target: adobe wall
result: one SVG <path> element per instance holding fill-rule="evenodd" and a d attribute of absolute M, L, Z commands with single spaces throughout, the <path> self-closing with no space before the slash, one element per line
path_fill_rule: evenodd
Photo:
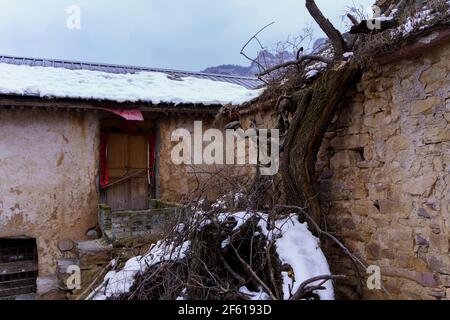
<path fill-rule="evenodd" d="M 175 202 L 183 202 L 197 199 L 198 194 L 206 195 L 212 199 L 222 195 L 230 190 L 230 185 L 226 180 L 231 180 L 237 184 L 241 179 L 247 181 L 250 177 L 251 168 L 246 165 L 198 165 L 174 164 L 171 158 L 172 149 L 180 142 L 172 142 L 171 139 L 172 132 L 179 128 L 187 129 L 191 134 L 193 141 L 194 137 L 194 121 L 203 121 L 203 132 L 211 128 L 223 129 L 223 126 L 214 123 L 214 118 L 210 117 L 189 115 L 181 116 L 172 116 L 162 117 L 158 119 L 158 123 L 160 130 L 160 148 L 158 160 L 158 171 L 157 178 L 159 181 L 159 198 L 164 201 Z M 203 146 L 204 148 L 210 144 L 206 141 Z"/>
<path fill-rule="evenodd" d="M 57 245 L 60 239 L 84 240 L 86 231 L 97 224 L 97 212 L 98 196 L 96 188 L 96 179 L 98 163 L 98 119 L 94 113 L 36 110 L 27 109 L 19 110 L 0 109 L 0 237 L 10 237 L 25 236 L 37 238 L 39 260 L 39 276 L 54 274 L 56 259 L 62 257 Z"/>
<path fill-rule="evenodd" d="M 421 299 L 450 298 L 450 258 L 449 254 L 450 228 L 450 43 L 419 58 L 401 61 L 382 67 L 379 72 L 374 71 L 365 73 L 355 92 L 348 92 L 349 98 L 329 129 L 319 155 L 318 167 L 324 206 L 328 209 L 328 228 L 339 236 L 354 254 L 370 264 L 380 266 L 384 285 L 393 298 L 410 299 Z M 334 247 L 328 250 L 329 262 L 335 273 L 352 271 L 350 260 L 343 257 L 340 250 Z M 354 279 L 348 279 L 350 287 L 340 286 L 337 292 L 343 297 L 351 297 L 354 290 Z M 364 284 L 365 298 L 387 298 L 385 291 L 369 291 Z"/>

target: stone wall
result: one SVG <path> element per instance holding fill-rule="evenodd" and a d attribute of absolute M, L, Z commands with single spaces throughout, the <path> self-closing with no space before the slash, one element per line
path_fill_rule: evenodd
<path fill-rule="evenodd" d="M 87 230 L 96 226 L 98 196 L 95 183 L 98 163 L 98 119 L 94 113 L 36 110 L 29 109 L 19 110 L 0 109 L 0 237 L 10 237 L 25 236 L 37 239 L 40 276 L 54 274 L 57 258 L 62 257 L 57 245 L 62 238 L 83 240 Z"/>
<path fill-rule="evenodd" d="M 421 57 L 397 62 L 366 73 L 354 92 L 349 92 L 347 101 L 329 129 L 319 155 L 318 168 L 324 205 L 328 211 L 328 228 L 339 236 L 352 251 L 369 265 L 376 265 L 381 268 L 383 284 L 392 297 L 404 299 L 450 299 L 450 258 L 449 254 L 450 224 L 450 44 Z M 339 249 L 333 247 L 328 250 L 330 264 L 336 273 L 352 271 L 351 262 L 341 254 Z M 355 279 L 349 279 L 346 286 L 338 286 L 338 292 L 341 297 L 353 297 Z M 365 298 L 385 298 L 389 296 L 383 291 L 369 290 L 363 285 Z"/>
<path fill-rule="evenodd" d="M 104 235 L 115 247 L 128 246 L 140 242 L 150 242 L 160 240 L 171 228 L 179 210 L 176 205 L 162 202 L 152 198 L 149 210 L 131 211 L 116 211 L 112 212 L 108 206 L 103 204 L 99 206 L 99 224 Z"/>

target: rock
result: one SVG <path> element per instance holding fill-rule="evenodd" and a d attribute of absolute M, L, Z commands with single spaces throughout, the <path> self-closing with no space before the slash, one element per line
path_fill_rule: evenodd
<path fill-rule="evenodd" d="M 428 219 L 432 218 L 431 217 L 431 215 L 423 208 L 419 208 L 417 214 L 421 217 Z"/>
<path fill-rule="evenodd" d="M 432 289 L 430 293 L 430 295 L 434 297 L 439 298 L 441 299 L 446 297 L 446 290 L 444 289 Z"/>
<path fill-rule="evenodd" d="M 411 138 L 405 135 L 397 135 L 388 140 L 387 145 L 387 152 L 391 153 L 392 158 L 395 158 L 395 153 L 396 153 L 403 150 L 407 150 L 410 148 L 411 144 Z"/>
<path fill-rule="evenodd" d="M 376 168 L 381 167 L 382 164 L 378 161 L 374 160 L 366 160 L 357 163 L 358 168 L 366 169 L 369 168 Z"/>
<path fill-rule="evenodd" d="M 353 135 L 342 137 L 336 137 L 332 139 L 330 144 L 332 148 L 336 150 L 353 149 L 360 149 L 367 145 L 369 140 L 369 135 L 367 134 L 355 134 L 357 135 Z"/>
<path fill-rule="evenodd" d="M 384 99 L 374 98 L 376 99 L 371 99 L 366 101 L 364 105 L 364 113 L 368 116 L 380 112 L 384 109 L 386 109 L 386 106 L 390 104 L 389 103 L 388 100 Z"/>
<path fill-rule="evenodd" d="M 37 278 L 36 282 L 37 288 L 37 293 L 40 295 L 45 294 L 57 288 L 57 281 L 56 276 L 42 276 Z"/>
<path fill-rule="evenodd" d="M 448 254 L 445 260 L 440 256 L 427 256 L 425 261 L 429 269 L 437 272 L 446 274 L 450 274 L 450 266 L 448 263 L 448 259 L 449 261 Z"/>
<path fill-rule="evenodd" d="M 422 73 L 420 77 L 420 81 L 425 85 L 429 85 L 435 82 L 441 81 L 446 78 L 447 74 L 446 68 L 442 68 L 432 67 Z"/>
<path fill-rule="evenodd" d="M 438 97 L 430 97 L 424 100 L 416 100 L 412 102 L 410 107 L 411 109 L 411 115 L 426 114 L 430 113 L 432 110 L 434 108 L 440 104 L 441 104 L 441 99 Z"/>
<path fill-rule="evenodd" d="M 449 123 L 450 123 L 450 112 L 446 112 L 444 115 L 445 120 Z"/>
<path fill-rule="evenodd" d="M 425 286 L 433 287 L 434 286 L 438 285 L 438 282 L 435 275 L 432 273 L 426 272 L 422 272 L 421 274 L 420 272 L 421 278 L 421 283 Z"/>
<path fill-rule="evenodd" d="M 361 161 L 361 154 L 355 151 L 338 151 L 330 160 L 330 165 L 334 172 L 335 171 L 340 168 L 353 166 L 357 164 L 357 163 Z"/>
<path fill-rule="evenodd" d="M 81 269 L 89 269 L 94 268 L 100 265 L 107 265 L 112 258 L 112 250 L 113 248 L 111 244 L 106 244 L 99 240 L 93 240 L 89 241 L 82 241 L 76 242 L 76 251 L 79 261 Z"/>
<path fill-rule="evenodd" d="M 90 229 L 86 232 L 86 236 L 88 239 L 89 240 L 95 240 L 100 238 L 100 234 L 98 232 L 96 228 L 92 228 Z"/>
<path fill-rule="evenodd" d="M 437 179 L 437 173 L 433 172 L 428 172 L 430 173 L 424 174 L 425 175 L 410 180 L 410 182 L 403 185 L 403 190 L 407 193 L 411 194 L 412 195 L 422 195 L 429 192 L 432 186 L 436 183 Z"/>
<path fill-rule="evenodd" d="M 434 128 L 426 129 L 424 134 L 423 137 L 423 143 L 426 144 L 434 144 L 443 142 L 448 141 L 450 141 L 450 129 L 446 127 L 447 128 Z"/>
<path fill-rule="evenodd" d="M 441 229 L 439 225 L 435 224 L 434 224 L 430 225 L 430 227 L 431 231 L 435 234 L 439 234 L 441 233 Z"/>
<path fill-rule="evenodd" d="M 415 244 L 419 246 L 423 246 L 428 247 L 429 245 L 429 241 L 424 237 L 420 235 L 416 235 L 415 240 Z"/>
<path fill-rule="evenodd" d="M 377 260 L 381 259 L 381 250 L 380 245 L 374 242 L 370 242 L 366 247 L 366 252 L 368 259 L 373 260 Z"/>
<path fill-rule="evenodd" d="M 67 252 L 73 250 L 74 246 L 74 244 L 72 240 L 68 239 L 63 239 L 58 242 L 58 247 L 61 252 Z"/>
<path fill-rule="evenodd" d="M 439 284 L 437 276 L 430 272 L 420 272 L 412 270 L 401 268 L 387 266 L 382 268 L 382 275 L 396 278 L 400 278 L 410 280 L 415 282 L 422 286 L 429 287 L 435 287 Z"/>

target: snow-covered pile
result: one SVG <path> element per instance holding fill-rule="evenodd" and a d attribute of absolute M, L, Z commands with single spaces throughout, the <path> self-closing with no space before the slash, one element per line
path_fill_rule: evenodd
<path fill-rule="evenodd" d="M 328 263 L 319 245 L 319 240 L 311 234 L 306 223 L 300 223 L 296 214 L 292 214 L 285 218 L 276 221 L 274 229 L 269 231 L 267 227 L 268 215 L 260 213 L 239 212 L 235 213 L 224 213 L 217 216 L 218 221 L 222 222 L 231 218 L 237 222 L 234 229 L 239 229 L 251 218 L 256 216 L 260 218 L 258 226 L 262 234 L 269 240 L 275 239 L 276 251 L 282 264 L 289 264 L 292 268 L 293 273 L 282 272 L 281 276 L 283 281 L 283 293 L 284 299 L 288 299 L 299 287 L 301 283 L 315 276 L 330 274 Z M 184 242 L 181 246 L 174 248 L 172 244 L 161 241 L 151 247 L 147 255 L 132 258 L 128 261 L 123 269 L 119 271 L 112 271 L 107 274 L 102 285 L 90 295 L 90 299 L 101 300 L 118 296 L 129 291 L 134 282 L 134 278 L 139 272 L 143 272 L 148 268 L 157 263 L 170 260 L 174 261 L 185 258 L 189 250 L 190 242 Z M 258 292 L 251 292 L 245 287 L 241 287 L 240 292 L 248 296 L 253 300 L 267 300 L 270 296 L 260 288 Z M 322 300 L 334 299 L 333 283 L 327 282 L 324 289 L 316 292 Z M 226 248 L 229 244 L 229 239 L 222 242 L 222 249 Z M 169 256 L 166 252 L 172 252 Z M 181 295 L 178 299 L 184 299 Z M 186 226 L 182 225 L 181 229 Z"/>
<path fill-rule="evenodd" d="M 133 284 L 135 276 L 140 272 L 144 272 L 147 268 L 164 261 L 175 261 L 185 258 L 185 254 L 189 247 L 189 242 L 185 242 L 180 246 L 176 247 L 172 244 L 168 244 L 162 241 L 160 241 L 151 246 L 148 252 L 145 256 L 137 256 L 129 259 L 121 270 L 108 272 L 105 277 L 102 284 L 95 290 L 91 294 L 87 299 L 102 300 L 128 292 Z"/>
<path fill-rule="evenodd" d="M 5 64 L 0 63 L 0 94 L 34 95 L 42 97 L 92 99 L 99 100 L 106 100 L 120 102 L 146 102 L 155 104 L 164 103 L 182 104 L 182 103 L 210 105 L 215 104 L 223 105 L 228 104 L 241 104 L 259 96 L 263 90 L 251 90 L 236 84 L 192 77 L 185 77 L 177 79 L 170 78 L 167 74 L 158 72 L 142 72 L 131 74 L 115 74 L 97 71 L 83 70 L 72 70 L 60 68 Z"/>
<path fill-rule="evenodd" d="M 428 24 L 435 22 L 434 20 L 443 14 L 445 14 L 444 12 L 440 12 L 431 8 L 430 9 L 426 3 L 414 16 L 408 18 L 405 23 L 396 28 L 391 31 L 391 36 L 406 36 L 410 34 L 416 30 L 422 30 L 427 28 L 431 25 Z M 447 6 L 448 4 L 447 13 L 448 16 L 450 13 L 450 0 L 447 0 Z M 396 13 L 395 11 L 390 15 L 394 15 Z"/>

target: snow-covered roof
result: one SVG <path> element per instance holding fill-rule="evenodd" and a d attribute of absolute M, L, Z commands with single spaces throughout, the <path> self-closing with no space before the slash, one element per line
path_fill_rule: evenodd
<path fill-rule="evenodd" d="M 0 94 L 56 98 L 66 98 L 123 102 L 140 102 L 156 104 L 164 103 L 173 104 L 195 104 L 212 105 L 241 104 L 258 97 L 262 90 L 255 89 L 258 79 L 228 76 L 145 68 L 62 61 L 24 59 L 0 56 Z"/>

